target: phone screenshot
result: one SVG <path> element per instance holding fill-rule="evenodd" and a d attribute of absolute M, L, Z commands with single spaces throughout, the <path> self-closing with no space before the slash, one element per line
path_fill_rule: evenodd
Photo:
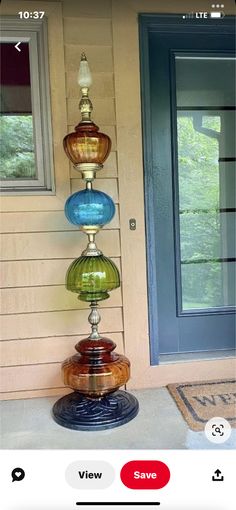
<path fill-rule="evenodd" d="M 1 302 L 0 478 L 1 482 L 0 507 L 4 510 L 157 510 L 235 510 L 236 413 L 235 308 L 236 293 L 235 62 L 235 4 L 233 0 L 93 0 L 2 0 L 0 5 L 1 177 Z"/>

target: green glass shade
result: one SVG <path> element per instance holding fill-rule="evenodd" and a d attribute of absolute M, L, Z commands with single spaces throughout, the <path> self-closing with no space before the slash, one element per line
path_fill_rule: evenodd
<path fill-rule="evenodd" d="M 83 301 L 87 301 L 87 302 L 104 300 L 108 298 L 109 296 L 108 292 L 120 286 L 120 278 L 118 269 L 112 260 L 102 255 L 97 256 L 82 256 L 74 260 L 67 271 L 66 280 L 66 288 L 71 291 L 79 294 L 78 298 Z"/>

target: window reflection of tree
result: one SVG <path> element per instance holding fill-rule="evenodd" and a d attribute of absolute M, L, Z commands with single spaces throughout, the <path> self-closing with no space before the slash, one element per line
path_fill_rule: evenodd
<path fill-rule="evenodd" d="M 229 246 L 230 242 L 229 237 L 232 232 L 232 217 L 224 206 L 227 201 L 225 194 L 225 183 L 220 172 L 220 163 L 224 149 L 226 136 L 224 113 L 193 111 L 178 116 L 179 168 L 180 196 L 185 194 L 184 203 L 189 202 L 186 196 L 194 192 L 194 186 L 196 191 L 202 188 L 200 196 L 206 187 L 203 207 L 199 196 L 200 205 L 196 207 L 198 202 L 197 195 L 191 200 L 188 207 L 181 207 L 181 198 L 180 202 L 181 240 L 181 259 L 183 298 L 185 308 L 198 307 L 210 307 L 234 304 L 234 294 L 232 276 L 232 268 L 229 276 Z M 199 234 L 202 238 L 203 230 L 205 245 L 202 253 L 199 245 L 196 253 L 191 253 L 191 247 L 192 241 L 196 240 Z M 183 169 L 184 165 L 193 177 L 188 176 L 188 184 L 191 179 L 195 180 L 188 188 L 184 178 L 185 173 Z M 207 141 L 206 137 L 217 141 L 218 144 Z M 206 181 L 215 174 L 209 185 Z M 185 146 L 185 163 L 183 157 L 183 148 Z M 189 251 L 189 257 L 182 257 Z M 195 136 L 198 132 L 201 137 Z M 227 178 L 226 172 L 223 178 Z M 196 177 L 200 182 L 196 182 Z"/>

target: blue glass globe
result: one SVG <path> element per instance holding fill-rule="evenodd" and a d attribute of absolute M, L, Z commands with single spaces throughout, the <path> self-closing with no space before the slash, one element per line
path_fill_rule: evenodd
<path fill-rule="evenodd" d="M 86 189 L 72 194 L 67 200 L 65 206 L 65 214 L 67 218 L 71 223 L 79 226 L 98 225 L 101 227 L 111 221 L 115 213 L 115 206 L 113 201 L 106 193 L 93 189 Z"/>

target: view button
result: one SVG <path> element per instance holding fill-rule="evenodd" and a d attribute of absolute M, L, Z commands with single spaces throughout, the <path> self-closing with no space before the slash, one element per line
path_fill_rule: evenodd
<path fill-rule="evenodd" d="M 160 489 L 164 487 L 169 482 L 170 476 L 170 472 L 168 466 L 164 463 L 160 461 L 154 460 L 138 460 L 134 461 L 131 461 L 127 463 L 122 467 L 120 475 L 123 484 L 130 489 L 142 489 L 151 490 Z"/>
<path fill-rule="evenodd" d="M 104 461 L 92 461 L 83 460 L 79 461 L 76 461 L 72 463 L 67 467 L 65 475 L 67 483 L 71 486 L 76 489 L 84 489 L 88 490 L 95 489 L 105 489 L 110 486 L 113 482 L 115 478 L 115 472 L 113 466 L 108 463 Z"/>

